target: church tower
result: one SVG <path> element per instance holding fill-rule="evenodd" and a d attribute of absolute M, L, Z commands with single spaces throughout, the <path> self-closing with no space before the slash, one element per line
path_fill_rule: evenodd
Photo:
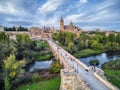
<path fill-rule="evenodd" d="M 62 17 L 61 16 L 60 25 L 60 30 L 62 30 L 63 32 L 64 28 L 64 21 Z"/>
<path fill-rule="evenodd" d="M 69 27 L 71 31 L 74 27 L 72 20 L 70 23 L 70 26 Z"/>

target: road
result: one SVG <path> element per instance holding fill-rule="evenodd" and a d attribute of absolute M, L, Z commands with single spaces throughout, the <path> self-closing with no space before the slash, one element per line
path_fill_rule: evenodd
<path fill-rule="evenodd" d="M 80 77 L 82 77 L 85 82 L 89 85 L 92 90 L 111 90 L 107 87 L 101 82 L 96 78 L 95 77 L 93 74 L 95 72 L 92 70 L 88 70 L 88 71 L 84 69 L 81 65 L 76 63 L 76 61 L 74 61 L 72 57 L 68 54 L 67 54 L 65 50 L 60 47 L 51 40 L 49 39 L 48 41 L 51 46 L 56 49 L 59 53 L 59 55 L 61 55 L 68 64 L 72 67 L 74 67 L 72 68 L 76 71 L 74 72 L 80 75 Z"/>

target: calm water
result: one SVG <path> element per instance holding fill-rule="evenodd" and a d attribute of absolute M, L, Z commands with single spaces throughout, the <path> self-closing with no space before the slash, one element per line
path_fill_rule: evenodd
<path fill-rule="evenodd" d="M 96 59 L 99 60 L 99 64 L 100 63 L 98 67 L 101 68 L 101 65 L 106 62 L 113 60 L 117 60 L 115 59 L 120 58 L 120 53 L 116 52 L 112 52 L 108 53 L 103 53 L 95 56 L 91 56 L 83 58 L 78 59 L 80 60 L 87 65 L 90 66 L 89 62 L 92 60 Z"/>
<path fill-rule="evenodd" d="M 30 64 L 26 67 L 26 71 L 27 71 L 31 72 L 37 69 L 45 69 L 49 68 L 52 62 L 52 60 L 47 60 L 49 61 L 36 61 Z"/>

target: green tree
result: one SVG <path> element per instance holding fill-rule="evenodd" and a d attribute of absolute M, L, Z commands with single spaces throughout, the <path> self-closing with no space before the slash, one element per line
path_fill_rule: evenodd
<path fill-rule="evenodd" d="M 10 54 L 10 55 L 7 59 L 3 61 L 4 66 L 3 67 L 4 73 L 3 74 L 5 86 L 5 90 L 10 90 L 11 86 L 13 85 L 11 84 L 10 86 L 10 82 L 13 78 L 14 80 L 16 76 L 24 73 L 24 70 L 21 68 L 25 66 L 25 60 L 17 61 L 16 62 L 15 55 Z"/>
<path fill-rule="evenodd" d="M 52 72 L 56 73 L 60 72 L 61 66 L 59 62 L 58 61 L 54 61 L 52 64 Z"/>
<path fill-rule="evenodd" d="M 117 41 L 120 45 L 120 33 L 116 35 L 116 43 Z"/>
<path fill-rule="evenodd" d="M 3 61 L 4 67 L 3 65 L 4 72 L 4 76 L 7 76 L 11 78 L 9 79 L 14 79 L 16 76 L 24 73 L 24 70 L 21 68 L 25 66 L 25 60 L 16 61 L 15 56 L 15 55 L 10 54 L 10 55 L 7 59 Z"/>
<path fill-rule="evenodd" d="M 102 43 L 101 45 L 98 41 L 94 41 L 91 46 L 93 49 L 99 49 L 97 50 L 103 49 Z"/>
<path fill-rule="evenodd" d="M 113 42 L 117 41 L 116 40 L 115 35 L 113 34 L 109 34 L 108 37 L 108 41 Z"/>

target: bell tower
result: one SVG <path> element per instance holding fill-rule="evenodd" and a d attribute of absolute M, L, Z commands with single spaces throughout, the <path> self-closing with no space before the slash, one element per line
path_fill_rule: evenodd
<path fill-rule="evenodd" d="M 64 21 L 62 17 L 61 16 L 60 25 L 60 30 L 62 30 L 63 32 L 64 28 Z"/>

